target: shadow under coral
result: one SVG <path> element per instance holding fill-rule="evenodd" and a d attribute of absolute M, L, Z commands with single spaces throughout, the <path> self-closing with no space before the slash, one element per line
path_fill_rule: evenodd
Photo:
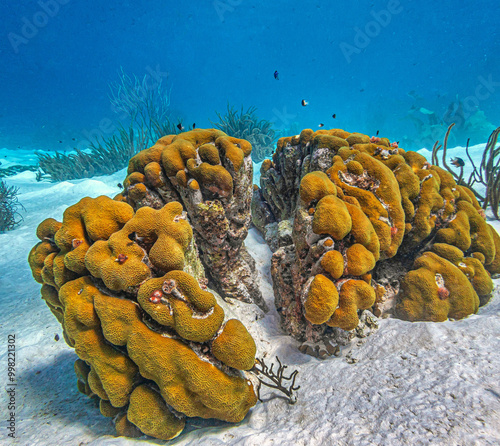
<path fill-rule="evenodd" d="M 93 436 L 98 436 L 115 433 L 112 421 L 101 416 L 98 405 L 93 400 L 78 392 L 76 384 L 77 379 L 73 367 L 74 361 L 77 357 L 72 351 L 65 351 L 56 355 L 48 362 L 38 365 L 34 363 L 32 367 L 20 374 L 18 378 L 18 392 L 23 397 L 19 399 L 19 419 L 20 429 L 19 436 L 23 438 L 23 419 L 29 419 L 39 424 L 54 424 L 54 430 L 58 429 L 56 425 L 64 425 L 71 426 L 71 430 L 78 431 L 91 431 Z M 31 430 L 26 425 L 26 431 Z"/>

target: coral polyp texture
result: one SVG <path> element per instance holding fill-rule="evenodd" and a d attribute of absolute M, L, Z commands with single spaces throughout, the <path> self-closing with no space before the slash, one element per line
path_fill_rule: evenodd
<path fill-rule="evenodd" d="M 491 275 L 500 273 L 500 236 L 488 223 L 472 191 L 466 187 L 457 185 L 450 173 L 429 163 L 418 152 L 406 151 L 387 139 L 335 129 L 315 131 L 305 130 L 299 135 L 280 139 L 272 160 L 265 160 L 261 167 L 261 187 L 254 189 L 252 208 L 254 225 L 264 234 L 274 252 L 271 269 L 276 302 L 284 330 L 301 340 L 318 346 L 336 337 L 339 329 L 348 331 L 357 328 L 361 310 L 372 310 L 377 317 L 388 314 L 410 321 L 440 321 L 463 318 L 475 312 L 488 301 L 493 289 Z"/>
<path fill-rule="evenodd" d="M 30 252 L 29 261 L 35 280 L 42 284 L 41 295 L 62 326 L 65 340 L 75 351 L 79 358 L 75 364 L 79 391 L 98 400 L 102 415 L 113 418 L 118 435 L 137 436 L 145 434 L 164 440 L 174 438 L 182 432 L 187 417 L 215 418 L 231 422 L 240 422 L 257 400 L 253 385 L 244 372 L 254 366 L 256 347 L 253 339 L 241 322 L 234 319 L 225 320 L 225 315 L 215 296 L 206 289 L 202 266 L 197 258 L 192 229 L 181 204 L 173 201 L 157 209 L 142 206 L 135 212 L 129 204 L 102 196 L 95 199 L 85 198 L 65 210 L 62 223 L 49 218 L 38 225 L 37 234 L 40 241 Z"/>
<path fill-rule="evenodd" d="M 163 137 L 154 145 L 131 158 L 123 192 L 114 198 L 127 202 L 136 210 L 144 206 L 159 209 L 171 201 L 178 201 L 183 205 L 193 230 L 202 261 L 206 268 L 210 285 L 224 297 L 255 303 L 265 310 L 266 306 L 259 289 L 254 261 L 243 245 L 251 223 L 251 212 L 253 168 L 251 157 L 252 146 L 248 141 L 228 136 L 221 131 L 213 129 L 197 129 L 188 132 Z"/>

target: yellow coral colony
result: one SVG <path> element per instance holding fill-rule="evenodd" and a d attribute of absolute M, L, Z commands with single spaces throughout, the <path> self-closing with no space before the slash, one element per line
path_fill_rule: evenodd
<path fill-rule="evenodd" d="M 186 252 L 192 248 L 192 229 L 179 202 L 171 202 L 159 209 L 142 207 L 136 212 L 126 203 L 101 196 L 95 199 L 85 198 L 65 211 L 62 223 L 50 218 L 38 225 L 37 236 L 41 240 L 30 252 L 29 261 L 35 280 L 42 284 L 42 296 L 51 310 L 61 323 L 66 342 L 74 348 L 79 358 L 75 364 L 79 390 L 99 400 L 102 415 L 114 418 L 118 435 L 136 436 L 145 434 L 164 440 L 172 439 L 183 431 L 186 417 L 216 418 L 231 422 L 240 422 L 256 401 L 254 388 L 241 371 L 251 369 L 255 361 L 255 343 L 242 323 L 233 319 L 224 322 L 224 313 L 212 293 L 202 288 L 196 278 L 186 272 Z M 182 162 L 182 150 L 176 162 Z"/>
<path fill-rule="evenodd" d="M 273 256 L 272 271 L 275 292 L 283 328 L 301 340 L 316 341 L 328 335 L 327 327 L 338 327 L 350 331 L 358 326 L 358 310 L 371 309 L 378 315 L 388 311 L 407 320 L 443 321 L 448 318 L 459 319 L 476 312 L 479 306 L 487 302 L 493 287 L 491 275 L 500 273 L 500 237 L 479 212 L 480 207 L 473 193 L 464 186 L 458 186 L 449 172 L 430 164 L 418 153 L 404 150 L 386 139 L 334 129 L 317 131 L 305 130 L 297 136 L 280 139 L 272 161 L 261 164 L 261 188 L 254 191 L 254 208 L 266 209 L 257 217 L 268 221 L 255 220 L 255 225 L 261 229 L 269 222 L 293 219 L 293 245 L 279 247 Z M 301 302 L 302 309 L 297 312 L 297 302 Z"/>
<path fill-rule="evenodd" d="M 197 129 L 177 135 L 161 138 L 156 144 L 134 156 L 129 163 L 128 174 L 123 184 L 125 190 L 115 198 L 127 202 L 136 210 L 144 206 L 159 209 L 166 203 L 177 201 L 182 204 L 189 217 L 204 265 L 210 268 L 212 285 L 224 297 L 255 303 L 266 311 L 266 306 L 257 283 L 255 263 L 246 250 L 244 243 L 251 221 L 250 208 L 251 204 L 253 171 L 251 156 L 252 146 L 248 141 L 227 136 L 223 131 L 211 129 Z"/>

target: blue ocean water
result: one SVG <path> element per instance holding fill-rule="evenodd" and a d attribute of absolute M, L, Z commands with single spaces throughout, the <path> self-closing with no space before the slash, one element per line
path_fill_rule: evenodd
<path fill-rule="evenodd" d="M 154 80 L 163 79 L 171 88 L 171 117 L 208 128 L 217 118 L 215 111 L 225 112 L 228 104 L 238 107 L 256 106 L 259 117 L 274 121 L 277 131 L 292 135 L 302 128 L 337 128 L 387 136 L 408 148 L 428 147 L 437 138 L 441 139 L 448 123 L 457 122 L 451 142 L 463 145 L 469 136 L 473 143 L 485 142 L 492 129 L 500 123 L 499 4 L 498 0 L 460 1 L 363 0 L 354 2 L 336 1 L 286 1 L 214 0 L 183 2 L 151 0 L 147 2 L 79 0 L 1 2 L 0 77 L 0 147 L 63 150 L 85 147 L 88 138 L 112 133 L 118 118 L 109 103 L 109 84 L 118 80 L 121 72 Z M 310 105 L 300 105 L 304 98 Z"/>

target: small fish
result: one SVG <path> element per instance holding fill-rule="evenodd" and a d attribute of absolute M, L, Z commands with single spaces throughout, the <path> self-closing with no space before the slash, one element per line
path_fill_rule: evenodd
<path fill-rule="evenodd" d="M 58 334 L 55 334 L 54 340 L 57 341 L 59 341 L 60 338 Z"/>
<path fill-rule="evenodd" d="M 434 114 L 434 112 L 430 110 L 423 107 L 422 107 L 418 109 L 420 110 L 419 111 L 423 114 L 430 115 Z"/>
<path fill-rule="evenodd" d="M 194 123 L 193 122 L 192 128 L 195 129 L 196 128 L 196 124 Z"/>
<path fill-rule="evenodd" d="M 123 187 L 122 183 L 118 183 L 117 186 L 118 188 L 123 189 Z"/>
<path fill-rule="evenodd" d="M 379 130 L 376 131 L 376 136 L 380 135 L 379 134 Z"/>
<path fill-rule="evenodd" d="M 274 72 L 274 78 L 277 80 L 279 80 L 279 74 L 277 70 Z"/>
<path fill-rule="evenodd" d="M 176 127 L 181 131 L 185 130 L 184 129 L 184 128 L 180 122 Z"/>
<path fill-rule="evenodd" d="M 73 141 L 76 141 L 76 138 L 72 138 Z"/>
<path fill-rule="evenodd" d="M 452 164 L 457 167 L 463 167 L 465 164 L 464 160 L 458 157 L 450 159 L 451 164 Z"/>
<path fill-rule="evenodd" d="M 59 139 L 59 143 L 62 143 L 61 139 L 60 141 Z"/>
<path fill-rule="evenodd" d="M 302 106 L 307 106 L 309 104 L 304 98 L 301 102 Z"/>
<path fill-rule="evenodd" d="M 336 119 L 336 115 L 335 112 L 332 116 L 333 119 Z"/>
<path fill-rule="evenodd" d="M 319 128 L 324 127 L 324 124 L 322 123 L 320 123 L 318 127 L 321 127 Z"/>

